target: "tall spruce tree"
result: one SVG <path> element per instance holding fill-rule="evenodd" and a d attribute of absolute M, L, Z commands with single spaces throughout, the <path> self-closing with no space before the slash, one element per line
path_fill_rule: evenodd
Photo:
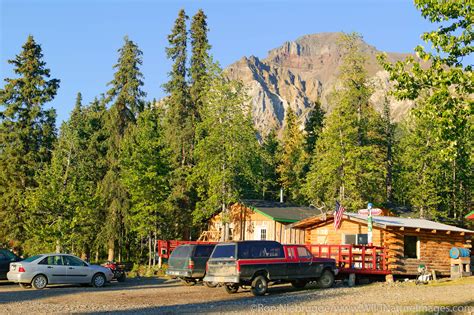
<path fill-rule="evenodd" d="M 386 199 L 383 191 L 385 175 L 383 147 L 381 129 L 381 117 L 368 102 L 370 91 L 367 84 L 367 76 L 364 65 L 365 60 L 359 49 L 360 36 L 356 34 L 344 34 L 341 39 L 341 47 L 344 53 L 343 62 L 339 70 L 339 79 L 341 83 L 341 88 L 333 93 L 331 100 L 335 105 L 334 110 L 328 116 L 320 138 L 318 139 L 311 169 L 307 177 L 307 182 L 304 189 L 307 197 L 310 201 L 316 204 L 324 203 L 329 206 L 338 198 L 347 208 L 357 209 L 364 206 L 367 201 L 382 203 Z"/>
<path fill-rule="evenodd" d="M 16 78 L 5 78 L 6 84 L 0 91 L 0 105 L 2 109 L 0 113 L 0 243 L 14 241 L 20 243 L 25 240 L 24 226 L 26 209 L 25 194 L 27 190 L 36 187 L 35 174 L 49 162 L 55 136 L 55 119 L 56 115 L 54 109 L 45 109 L 44 105 L 53 99 L 59 87 L 59 79 L 50 79 L 50 71 L 43 60 L 41 46 L 35 42 L 34 38 L 30 35 L 24 45 L 20 54 L 8 62 L 13 65 Z"/>
<path fill-rule="evenodd" d="M 195 134 L 195 123 L 197 115 L 197 110 L 194 103 L 191 101 L 189 87 L 187 81 L 187 34 L 186 21 L 189 19 L 184 10 L 180 10 L 171 33 L 168 37 L 169 45 L 166 49 L 168 58 L 173 62 L 172 70 L 169 74 L 169 80 L 164 86 L 165 91 L 168 95 L 166 99 L 166 108 L 164 129 L 165 139 L 171 150 L 171 161 L 173 165 L 173 172 L 171 185 L 172 189 L 169 198 L 169 205 L 173 209 L 176 225 L 175 237 L 180 237 L 189 238 L 191 231 L 189 224 L 192 219 L 192 212 L 194 208 L 195 196 L 192 186 L 188 180 L 193 166 Z"/>
<path fill-rule="evenodd" d="M 191 65 L 189 71 L 191 80 L 190 93 L 191 99 L 193 106 L 195 121 L 199 121 L 199 111 L 203 108 L 202 98 L 209 80 L 208 73 L 210 60 L 209 51 L 211 47 L 208 41 L 207 34 L 208 30 L 207 23 L 207 18 L 203 11 L 200 9 L 192 18 L 190 33 L 192 51 L 191 60 Z"/>
<path fill-rule="evenodd" d="M 473 106 L 472 95 L 474 94 L 472 64 L 468 61 L 474 50 L 472 43 L 474 38 L 472 26 L 472 3 L 464 1 L 446 1 L 414 0 L 415 6 L 420 10 L 423 17 L 437 25 L 436 30 L 423 33 L 421 38 L 433 48 L 428 52 L 422 45 L 415 48 L 418 57 L 427 62 L 422 66 L 420 61 L 410 58 L 391 65 L 384 57 L 380 56 L 381 63 L 390 74 L 395 86 L 394 93 L 397 98 L 416 100 L 420 105 L 413 113 L 420 116 L 418 123 L 422 126 L 430 121 L 432 130 L 425 135 L 437 143 L 429 144 L 442 148 L 438 153 L 445 168 L 435 180 L 444 183 L 439 188 L 437 196 L 441 199 L 437 207 L 439 216 L 462 220 L 472 203 L 473 182 L 472 177 L 472 138 L 472 118 Z M 422 164 L 416 163 L 421 168 L 417 169 L 418 175 L 426 177 L 431 176 L 431 170 L 424 168 Z M 436 133 L 434 137 L 429 136 L 432 132 Z"/>
<path fill-rule="evenodd" d="M 300 176 L 300 185 L 303 186 L 306 179 L 307 175 L 310 170 L 313 157 L 315 154 L 315 150 L 317 141 L 321 135 L 323 126 L 324 126 L 325 112 L 319 102 L 316 102 L 311 110 L 308 114 L 307 119 L 305 126 L 304 141 L 304 154 L 301 154 L 300 160 L 298 163 L 302 168 Z M 306 202 L 309 200 L 304 200 L 300 197 L 300 202 Z"/>
<path fill-rule="evenodd" d="M 123 47 L 118 50 L 119 54 L 118 63 L 113 66 L 116 70 L 113 80 L 109 83 L 111 87 L 107 93 L 106 101 L 112 104 L 108 112 L 105 128 L 108 134 L 107 171 L 100 185 L 101 196 L 107 213 L 103 234 L 108 241 L 108 259 L 113 260 L 115 256 L 116 241 L 118 246 L 118 257 L 120 261 L 122 257 L 123 242 L 126 238 L 126 219 L 130 204 L 127 190 L 120 180 L 120 170 L 119 157 L 122 139 L 129 125 L 135 123 L 137 115 L 143 110 L 145 102 L 144 98 L 147 94 L 142 90 L 143 82 L 143 76 L 139 68 L 142 64 L 142 53 L 134 42 L 125 37 Z"/>
<path fill-rule="evenodd" d="M 313 154 L 317 141 L 322 131 L 324 123 L 325 112 L 320 103 L 321 102 L 315 102 L 314 106 L 309 113 L 305 126 L 305 149 L 306 153 L 310 156 Z"/>

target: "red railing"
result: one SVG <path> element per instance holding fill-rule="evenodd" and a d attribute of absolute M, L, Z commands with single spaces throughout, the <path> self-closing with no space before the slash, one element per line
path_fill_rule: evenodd
<path fill-rule="evenodd" d="M 378 246 L 352 245 L 336 245 L 314 244 L 306 244 L 306 246 L 316 257 L 327 258 L 331 258 L 335 259 L 340 269 L 340 273 L 379 274 L 389 274 L 390 272 L 387 266 L 387 253 L 386 248 Z"/>
<path fill-rule="evenodd" d="M 177 246 L 185 244 L 216 244 L 216 242 L 196 241 L 191 241 L 169 240 L 157 240 L 156 244 L 158 256 L 162 258 L 169 258 L 169 257 L 171 253 Z"/>

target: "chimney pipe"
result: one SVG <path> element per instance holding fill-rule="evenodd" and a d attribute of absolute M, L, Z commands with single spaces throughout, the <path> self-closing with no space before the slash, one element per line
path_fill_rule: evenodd
<path fill-rule="evenodd" d="M 281 188 L 280 191 L 280 203 L 283 203 L 284 201 L 283 192 L 283 188 Z"/>

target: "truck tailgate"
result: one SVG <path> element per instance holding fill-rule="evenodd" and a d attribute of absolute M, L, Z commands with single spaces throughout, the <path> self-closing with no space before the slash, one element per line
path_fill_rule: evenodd
<path fill-rule="evenodd" d="M 207 275 L 218 276 L 225 276 L 234 275 L 238 274 L 237 268 L 237 264 L 235 260 L 235 259 L 225 259 L 221 260 L 209 260 L 208 263 Z"/>

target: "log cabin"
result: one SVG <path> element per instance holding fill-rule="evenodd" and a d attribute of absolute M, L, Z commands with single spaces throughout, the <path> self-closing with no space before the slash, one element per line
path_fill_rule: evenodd
<path fill-rule="evenodd" d="M 472 249 L 471 241 L 474 231 L 469 230 L 424 219 L 405 218 L 390 216 L 373 216 L 373 245 L 386 248 L 386 263 L 389 271 L 395 276 L 409 276 L 416 275 L 419 264 L 423 264 L 441 276 L 448 276 L 450 272 L 450 263 L 449 250 L 453 247 L 462 247 Z M 342 220 L 339 230 L 334 230 L 334 219 L 332 214 L 326 214 L 316 215 L 299 221 L 288 226 L 287 228 L 304 230 L 305 244 L 344 244 L 363 245 L 367 244 L 368 216 L 355 213 L 346 213 L 342 215 Z"/>
<path fill-rule="evenodd" d="M 227 220 L 229 231 L 227 231 L 229 240 L 273 240 L 289 244 L 300 244 L 304 243 L 306 230 L 302 229 L 288 227 L 288 225 L 315 215 L 319 212 L 316 208 L 297 206 L 292 204 L 274 201 L 256 200 L 243 200 L 232 205 L 226 215 L 221 212 L 216 213 L 208 221 L 208 230 L 203 232 L 198 240 L 205 241 L 220 241 L 224 231 L 224 222 Z"/>

